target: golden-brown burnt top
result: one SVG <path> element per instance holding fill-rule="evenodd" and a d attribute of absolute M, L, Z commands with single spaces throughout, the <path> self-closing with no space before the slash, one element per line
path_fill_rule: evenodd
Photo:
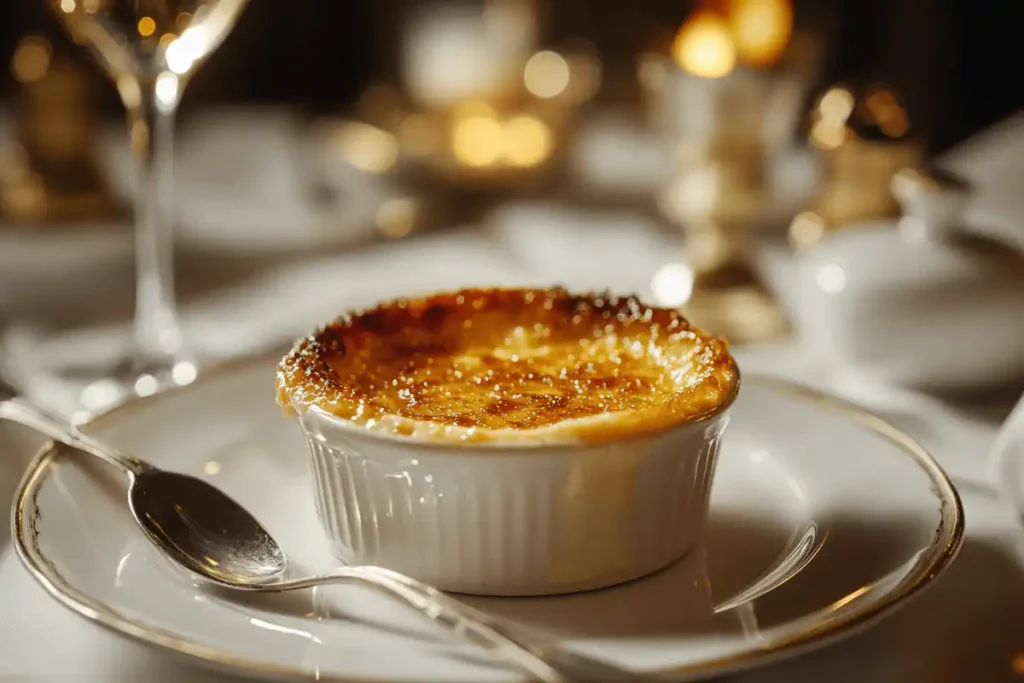
<path fill-rule="evenodd" d="M 366 427 L 430 438 L 469 440 L 603 441 L 635 435 L 711 415 L 732 402 L 738 388 L 738 372 L 725 343 L 694 328 L 675 310 L 647 307 L 634 297 L 621 298 L 605 295 L 573 295 L 562 289 L 474 289 L 395 301 L 338 319 L 297 344 L 279 365 L 277 377 L 278 400 L 287 410 L 304 411 L 313 406 Z"/>

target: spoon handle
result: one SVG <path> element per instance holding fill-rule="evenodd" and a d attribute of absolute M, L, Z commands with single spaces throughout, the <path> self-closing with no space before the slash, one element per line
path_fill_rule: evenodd
<path fill-rule="evenodd" d="M 18 423 L 55 440 L 77 449 L 85 451 L 129 474 L 136 475 L 151 468 L 140 460 L 115 451 L 93 440 L 70 425 L 64 420 L 29 402 L 8 385 L 0 381 L 0 418 Z"/>
<path fill-rule="evenodd" d="M 651 677 L 635 673 L 595 659 L 571 653 L 530 632 L 452 598 L 441 591 L 402 574 L 378 566 L 352 566 L 341 568 L 326 575 L 304 579 L 289 580 L 264 589 L 287 590 L 312 587 L 329 583 L 358 581 L 366 583 L 402 600 L 436 623 L 459 635 L 467 638 L 489 650 L 496 651 L 544 683 L 568 683 L 572 681 L 601 681 L 632 682 L 651 681 Z"/>

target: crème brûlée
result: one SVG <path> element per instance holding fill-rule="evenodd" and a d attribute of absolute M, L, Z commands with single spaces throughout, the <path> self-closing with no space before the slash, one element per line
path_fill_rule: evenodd
<path fill-rule="evenodd" d="M 277 375 L 278 402 L 290 413 L 318 409 L 368 429 L 429 440 L 555 443 L 605 442 L 632 437 L 711 417 L 729 406 L 739 390 L 739 373 L 724 341 L 697 330 L 676 310 L 646 306 L 634 297 L 571 294 L 563 289 L 477 289 L 395 301 L 343 317 L 297 343 L 280 363 Z"/>

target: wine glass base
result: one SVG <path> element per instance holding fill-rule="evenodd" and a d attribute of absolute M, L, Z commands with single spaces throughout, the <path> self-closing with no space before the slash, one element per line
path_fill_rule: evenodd
<path fill-rule="evenodd" d="M 135 362 L 124 362 L 115 367 L 110 373 L 106 373 L 87 382 L 78 393 L 78 401 L 81 406 L 74 416 L 78 420 L 84 420 L 131 400 L 146 397 L 175 387 L 187 385 L 194 381 L 197 375 L 197 364 L 189 358 L 181 356 L 168 362 L 140 364 Z"/>
<path fill-rule="evenodd" d="M 156 362 L 142 363 L 124 357 L 124 349 L 121 340 L 105 338 L 93 347 L 51 337 L 40 331 L 22 328 L 8 333 L 3 340 L 4 375 L 30 399 L 79 423 L 133 399 L 158 393 L 167 389 L 191 383 L 197 377 L 197 364 L 190 356 L 183 354 Z"/>

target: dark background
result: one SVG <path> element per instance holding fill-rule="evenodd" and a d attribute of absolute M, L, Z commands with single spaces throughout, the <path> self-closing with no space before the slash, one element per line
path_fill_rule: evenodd
<path fill-rule="evenodd" d="M 1024 105 L 1024 0 L 796 0 L 796 23 L 818 34 L 823 46 L 821 88 L 838 81 L 886 80 L 903 93 L 912 121 L 933 151 L 941 151 Z M 393 73 L 399 21 L 409 0 L 253 0 L 231 36 L 198 75 L 186 94 L 185 110 L 213 102 L 290 102 L 316 112 L 343 109 L 374 75 L 386 77 Z M 598 45 L 610 76 L 605 98 L 622 97 L 628 89 L 614 89 L 616 72 L 626 80 L 636 52 L 680 24 L 693 4 L 682 0 L 540 0 L 544 38 L 551 41 L 571 35 L 583 36 Z M 61 40 L 62 34 L 42 0 L 0 0 L 0 59 L 5 67 L 0 82 L 0 101 L 15 92 L 7 66 L 17 38 L 26 30 L 43 31 Z M 113 116 L 121 109 L 110 85 L 104 87 L 103 107 Z"/>

